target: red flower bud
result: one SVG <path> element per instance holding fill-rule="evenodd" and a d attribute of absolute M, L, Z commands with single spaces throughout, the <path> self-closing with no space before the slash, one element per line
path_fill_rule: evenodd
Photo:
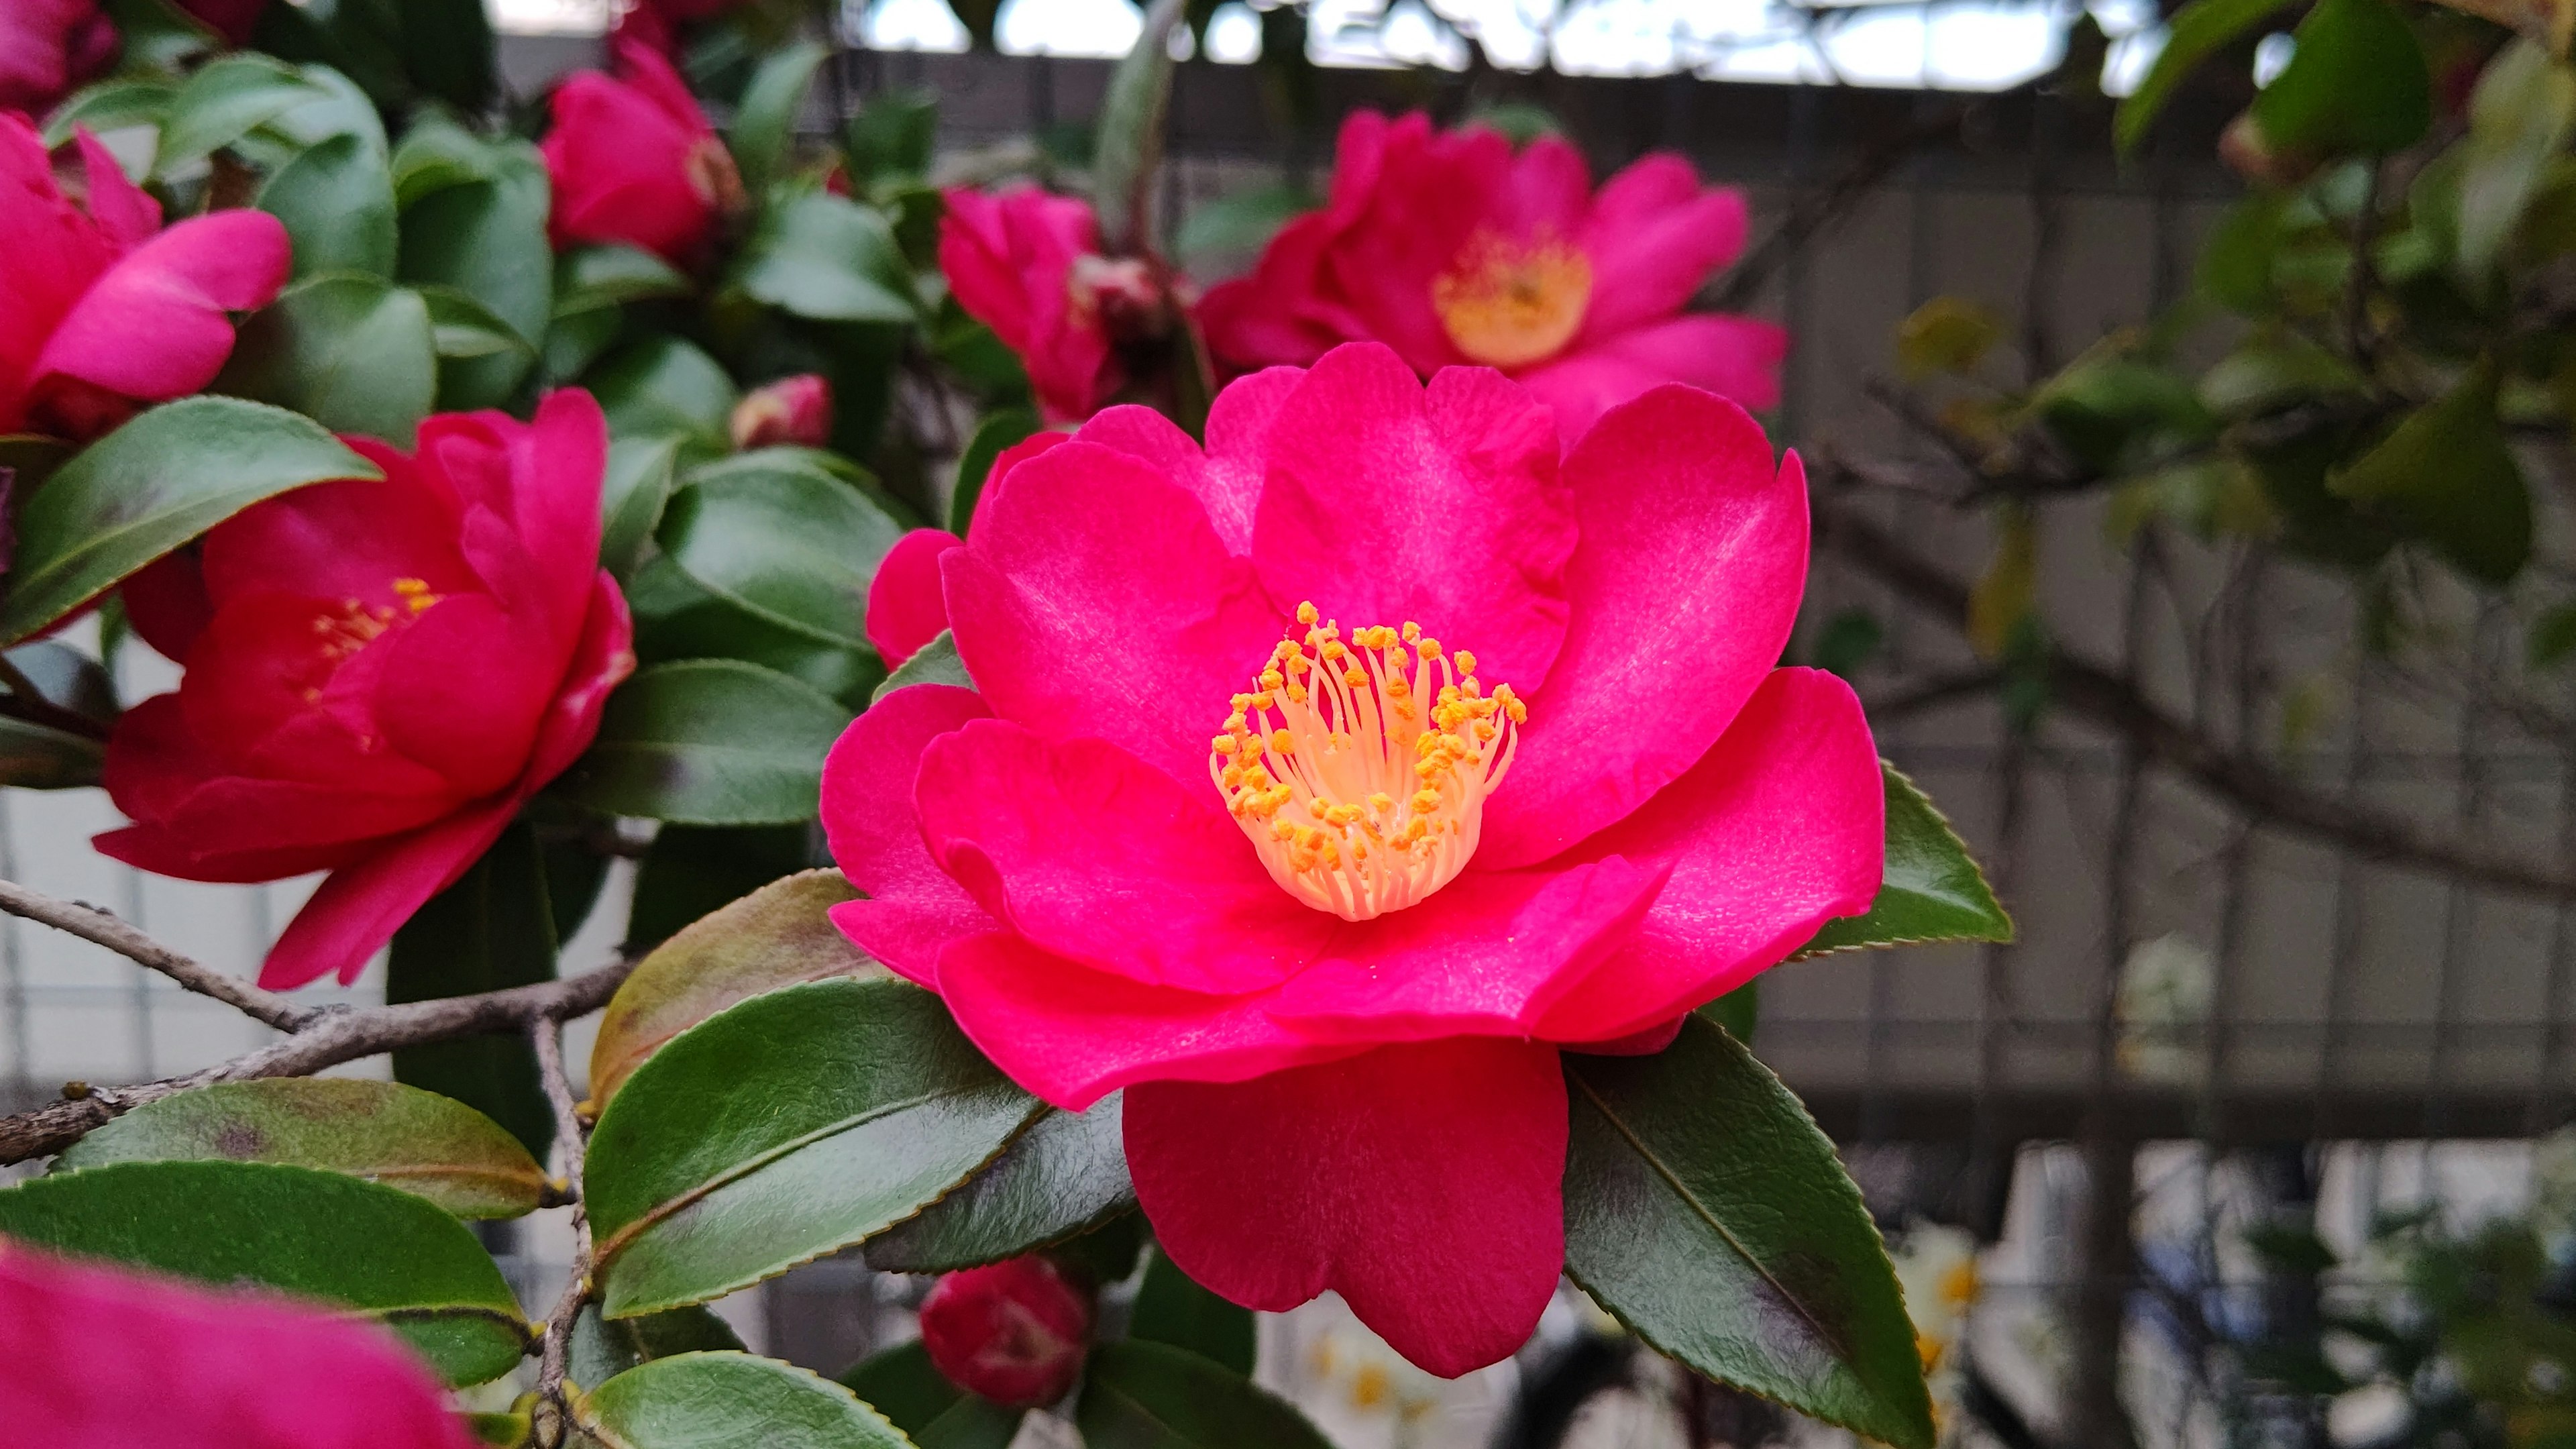
<path fill-rule="evenodd" d="M 1071 1284 L 1050 1260 L 1034 1255 L 942 1276 L 922 1305 L 919 1322 L 925 1349 L 938 1371 L 961 1388 L 1008 1406 L 1035 1407 L 1057 1401 L 1073 1386 L 1084 1361 L 1093 1313 L 1091 1296 Z"/>
<path fill-rule="evenodd" d="M 765 384 L 743 397 L 730 416 L 730 434 L 738 450 L 778 445 L 822 447 L 830 435 L 832 420 L 832 399 L 829 381 L 817 374 L 799 374 Z"/>

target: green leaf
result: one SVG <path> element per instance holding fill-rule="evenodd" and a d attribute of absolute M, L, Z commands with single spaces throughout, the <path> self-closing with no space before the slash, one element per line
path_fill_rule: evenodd
<path fill-rule="evenodd" d="M 851 709 L 864 704 L 886 673 L 873 651 L 822 642 L 808 634 L 779 627 L 706 590 L 664 555 L 651 551 L 623 583 L 636 623 L 635 646 L 639 659 L 648 664 L 690 659 L 725 658 L 745 661 L 789 676 Z"/>
<path fill-rule="evenodd" d="M 1164 1344 L 1191 1351 L 1247 1379 L 1254 1371 L 1256 1351 L 1255 1323 L 1251 1311 L 1222 1298 L 1195 1282 L 1158 1248 L 1154 1251 L 1133 1305 L 1130 1334 L 1133 1339 Z"/>
<path fill-rule="evenodd" d="M 99 785 L 104 759 L 105 741 L 85 735 L 0 715 L 0 786 L 36 789 L 73 789 Z"/>
<path fill-rule="evenodd" d="M 1825 622 L 1810 653 L 1814 666 L 1848 679 L 1880 650 L 1884 639 L 1884 629 L 1875 615 L 1866 609 L 1856 607 L 1839 611 Z"/>
<path fill-rule="evenodd" d="M 675 337 L 662 334 L 623 349 L 603 362 L 587 380 L 615 435 L 636 437 L 677 436 L 718 454 L 730 449 L 729 417 L 739 395 L 726 371 L 701 349 Z"/>
<path fill-rule="evenodd" d="M 621 986 L 601 1016 L 588 1072 L 592 1102 L 605 1105 L 628 1077 L 659 1048 L 685 1030 L 742 1001 L 783 986 L 830 978 L 883 976 L 886 970 L 848 942 L 826 915 L 831 907 L 859 898 L 838 870 L 812 869 L 770 883 L 692 923 L 651 951 Z"/>
<path fill-rule="evenodd" d="M 746 662 L 708 659 L 659 664 L 640 671 L 610 697 L 596 741 L 559 783 L 561 794 L 608 813 L 688 823 L 721 825 L 783 823 L 812 819 L 816 812 L 822 759 L 854 713 L 791 677 Z"/>
<path fill-rule="evenodd" d="M 447 360 L 440 369 L 440 406 L 448 410 L 499 405 L 510 400 L 534 364 L 536 343 L 544 337 L 551 317 L 554 260 L 546 228 L 551 195 L 547 173 L 534 147 L 523 143 L 483 146 L 458 153 L 489 174 L 431 190 L 404 202 L 398 274 L 404 281 L 451 288 L 476 302 L 516 333 L 525 349 Z M 396 162 L 397 193 L 404 191 L 400 153 Z"/>
<path fill-rule="evenodd" d="M 46 122 L 41 136 L 48 150 L 70 143 L 77 129 L 85 126 L 98 136 L 129 128 L 150 127 L 155 131 L 154 144 L 177 95 L 177 87 L 162 79 L 109 80 L 80 90 L 57 108 Z"/>
<path fill-rule="evenodd" d="M 878 1271 L 918 1273 L 941 1272 L 998 1262 L 1075 1238 L 1135 1207 L 1135 1199 L 1124 1156 L 1121 1128 L 1121 1094 L 1113 1092 L 1079 1114 L 1050 1108 L 1039 1116 L 988 1166 L 923 1212 L 866 1241 L 864 1257 Z"/>
<path fill-rule="evenodd" d="M 174 70 L 222 46 L 222 39 L 208 26 L 169 0 L 103 0 L 99 8 L 114 25 L 120 45 L 117 58 L 124 69 L 142 67 L 155 70 Z"/>
<path fill-rule="evenodd" d="M 1328 1449 L 1329 1441 L 1291 1405 L 1201 1355 L 1157 1343 L 1128 1340 L 1094 1348 L 1075 1418 L 1088 1449 Z"/>
<path fill-rule="evenodd" d="M 748 296 L 794 315 L 820 321 L 911 323 L 919 316 L 907 268 L 889 225 L 879 213 L 847 199 L 821 192 L 808 192 L 784 201 L 769 212 L 746 250 L 736 282 Z"/>
<path fill-rule="evenodd" d="M 2576 652 L 2576 604 L 2560 604 L 2547 610 L 2530 624 L 2526 638 L 2526 656 L 2529 667 L 2537 670 L 2552 667 Z"/>
<path fill-rule="evenodd" d="M 497 86 L 496 44 L 484 0 L 401 0 L 392 10 L 398 25 L 398 51 L 412 80 L 425 91 L 469 114 L 480 112 L 492 104 Z M 345 8 L 352 0 L 340 0 Z"/>
<path fill-rule="evenodd" d="M 615 1449 L 914 1449 L 892 1425 L 843 1386 L 791 1365 L 738 1352 L 700 1352 L 653 1360 L 608 1380 L 580 1401 L 575 1418 L 588 1433 Z"/>
<path fill-rule="evenodd" d="M 627 1319 L 605 1319 L 594 1304 L 585 1304 L 579 1312 L 567 1348 L 567 1378 L 585 1390 L 647 1362 L 693 1352 L 742 1351 L 744 1346 L 727 1323 L 707 1308 L 693 1306 Z"/>
<path fill-rule="evenodd" d="M 297 107 L 332 95 L 289 66 L 255 51 L 226 54 L 191 75 L 172 98 L 156 158 L 156 171 L 164 176 L 242 138 L 245 134 Z"/>
<path fill-rule="evenodd" d="M 2455 258 L 2464 276 L 2474 281 L 2485 276 L 2522 218 L 2549 163 L 2563 151 L 2576 121 L 2576 76 L 2529 40 L 2514 40 L 2489 62 L 2470 100 L 2468 135 L 2462 143 Z"/>
<path fill-rule="evenodd" d="M 1209 259 L 1250 258 L 1261 252 L 1288 221 L 1322 204 L 1307 186 L 1293 182 L 1281 182 L 1229 194 L 1193 208 L 1182 224 L 1174 242 L 1174 253 L 1196 271 Z"/>
<path fill-rule="evenodd" d="M 965 536 L 992 469 L 1002 453 L 1037 433 L 1044 424 L 1036 411 L 1021 407 L 1004 407 L 987 414 L 978 424 L 957 463 L 947 513 L 947 528 L 961 537 Z"/>
<path fill-rule="evenodd" d="M 2115 144 L 2123 155 L 2134 151 L 2179 83 L 2204 60 L 2287 6 L 2290 0 L 2195 0 L 2172 14 L 2167 41 L 2133 92 L 2122 101 L 2114 117 Z"/>
<path fill-rule="evenodd" d="M 2352 153 L 2383 154 L 2403 149 L 2423 137 L 2431 122 L 2431 81 L 2423 50 L 2404 18 L 2385 0 L 2320 0 L 2295 31 L 2295 47 L 2288 65 L 2257 96 L 2250 112 L 2266 143 L 2276 151 L 2307 153 L 2322 157 Z"/>
<path fill-rule="evenodd" d="M 221 391 L 294 409 L 336 432 L 369 435 L 408 449 L 418 424 L 434 407 L 438 380 L 435 336 L 429 309 L 421 294 L 370 275 L 343 273 L 314 277 L 296 284 L 242 325 L 232 355 L 214 386 Z"/>
<path fill-rule="evenodd" d="M 1710 1377 L 1902 1449 L 1931 1449 L 1935 1432 L 1914 1335 L 1899 1289 L 1860 1194 L 1794 1095 L 1724 1030 L 1694 1015 L 1665 1052 L 1641 1057 L 1567 1056 L 1572 1119 L 1565 1180 L 1567 1270 L 1596 1300 L 1653 1347 Z"/>
<path fill-rule="evenodd" d="M 1924 302 L 1899 325 L 1894 342 L 1899 371 L 1911 382 L 1942 374 L 1965 374 L 1971 372 L 2002 336 L 2002 324 L 1989 309 L 1969 299 L 1944 294 Z"/>
<path fill-rule="evenodd" d="M 964 1392 L 937 1372 L 920 1340 L 914 1339 L 871 1356 L 843 1374 L 839 1381 L 883 1414 L 920 1449 L 1009 1449 L 1025 1413 Z"/>
<path fill-rule="evenodd" d="M 1867 914 L 1828 921 L 1792 959 L 1861 947 L 1948 941 L 2010 941 L 2015 929 L 1973 859 L 1946 820 L 1917 786 L 1891 763 L 1881 761 L 1885 793 L 1886 846 L 1882 885 Z"/>
<path fill-rule="evenodd" d="M 533 984 L 555 977 L 558 941 L 543 861 L 530 827 L 515 821 L 463 876 L 420 908 L 392 937 L 385 990 L 388 1004 L 433 1000 Z M 523 1033 L 513 1030 L 395 1049 L 391 1060 L 397 1080 L 461 1101 L 490 1116 L 541 1158 L 554 1136 L 554 1118 L 544 1095 L 533 1045 Z"/>
<path fill-rule="evenodd" d="M 77 788 L 97 784 L 103 763 L 104 740 L 96 735 L 0 715 L 0 785 L 39 789 Z M 119 714 L 115 685 L 103 663 L 69 647 L 49 640 L 23 644 L 7 651 L 7 660 L 32 687 L 36 701 L 83 716 L 103 726 L 112 726 Z M 40 459 L 33 473 L 20 472 L 18 488 L 41 482 L 45 469 Z M 0 439 L 0 468 L 12 467 L 12 440 Z"/>
<path fill-rule="evenodd" d="M 306 149 L 345 135 L 355 138 L 381 161 L 389 153 L 381 117 L 366 93 L 346 76 L 327 65 L 307 64 L 298 67 L 299 74 L 315 89 L 315 96 L 285 111 L 235 143 L 235 149 L 255 165 L 273 175 Z"/>
<path fill-rule="evenodd" d="M 252 1283 L 380 1317 L 454 1385 L 482 1382 L 509 1371 L 521 1358 L 530 1333 L 507 1283 L 464 1223 L 419 1196 L 335 1172 L 272 1163 L 166 1161 L 122 1163 L 40 1178 L 0 1192 L 0 1235 L 61 1252 L 106 1259 L 226 1287 Z"/>
<path fill-rule="evenodd" d="M 745 86 L 726 139 L 747 195 L 764 196 L 771 185 L 786 173 L 795 121 L 802 110 L 815 73 L 826 57 L 824 46 L 808 41 L 777 51 L 764 60 Z"/>
<path fill-rule="evenodd" d="M 759 618 L 830 644 L 865 648 L 865 601 L 878 564 L 905 529 L 861 492 L 820 470 L 787 465 L 745 466 L 751 460 L 736 460 L 720 470 L 703 471 L 672 495 L 656 534 L 664 554 L 702 587 Z"/>
<path fill-rule="evenodd" d="M 230 398 L 197 396 L 145 411 L 65 463 L 16 513 L 17 545 L 6 602 L 0 605 L 0 643 L 15 643 L 57 621 L 136 570 L 258 500 L 319 480 L 379 478 L 379 471 L 312 421 L 284 410 Z"/>
<path fill-rule="evenodd" d="M 586 1182 L 607 1314 L 618 1317 L 711 1299 L 859 1241 L 922 1209 L 993 1158 L 1044 1105 L 1005 1080 L 959 1033 L 939 997 L 899 980 L 834 979 L 782 988 L 740 1003 L 673 1038 L 633 1073 L 601 1114 L 587 1157 Z"/>
<path fill-rule="evenodd" d="M 145 1104 L 95 1131 L 56 1158 L 51 1169 L 58 1173 L 126 1162 L 200 1160 L 282 1163 L 340 1172 L 414 1193 L 463 1218 L 515 1217 L 539 1207 L 547 1177 L 518 1140 L 489 1118 L 452 1099 L 394 1082 L 337 1078 L 274 1078 L 215 1084 Z"/>
<path fill-rule="evenodd" d="M 1169 47 L 1172 31 L 1184 20 L 1185 0 L 1156 0 L 1146 11 L 1137 42 L 1112 70 L 1095 130 L 1091 169 L 1093 197 L 1104 253 L 1121 257 L 1149 245 L 1149 196 L 1160 161 L 1174 66 Z"/>
<path fill-rule="evenodd" d="M 850 120 L 844 138 L 845 162 L 853 187 L 864 192 L 884 183 L 926 176 L 930 167 L 937 121 L 937 95 L 923 88 L 895 87 L 876 91 Z"/>
<path fill-rule="evenodd" d="M 963 664 L 950 630 L 943 630 L 888 675 L 871 696 L 872 703 L 899 689 L 915 684 L 936 683 L 971 689 L 974 685 Z"/>
<path fill-rule="evenodd" d="M 435 352 L 440 359 L 474 359 L 516 353 L 523 362 L 534 356 L 530 345 L 510 325 L 473 298 L 451 287 L 424 285 L 417 288 L 429 310 Z"/>
<path fill-rule="evenodd" d="M 662 943 L 700 919 L 773 882 L 817 866 L 814 832 L 808 823 L 747 826 L 699 826 L 664 824 L 639 864 L 626 944 L 629 950 L 649 949 Z"/>
<path fill-rule="evenodd" d="M 441 112 L 431 111 L 416 118 L 390 156 L 399 207 L 406 210 L 437 190 L 500 178 L 508 168 L 510 153 L 506 146 L 485 140 Z"/>
<path fill-rule="evenodd" d="M 360 272 L 388 278 L 394 267 L 398 239 L 392 181 L 385 157 L 354 135 L 342 135 L 308 148 L 267 180 L 258 196 L 258 207 L 280 218 L 292 239 L 295 277 L 304 278 L 327 272 Z"/>
<path fill-rule="evenodd" d="M 2249 314 L 2259 313 L 2270 305 L 2274 296 L 2273 267 L 2284 237 L 2286 200 L 2277 194 L 2259 193 L 2241 199 L 2213 228 L 2196 265 L 2196 284 L 2213 300 L 2233 311 Z"/>
<path fill-rule="evenodd" d="M 677 437 L 624 436 L 616 438 L 610 445 L 602 492 L 603 526 L 600 564 L 621 577 L 634 568 L 661 518 L 672 488 L 680 443 Z"/>
<path fill-rule="evenodd" d="M 556 316 L 623 305 L 630 302 L 654 298 L 686 295 L 692 289 L 688 278 L 655 255 L 626 245 L 591 245 L 566 251 L 557 259 L 554 295 Z"/>
<path fill-rule="evenodd" d="M 2528 487 L 2506 441 L 2496 410 L 2499 378 L 2493 364 L 2482 360 L 2442 397 L 2407 416 L 2383 440 L 2326 482 L 2328 489 L 2412 537 L 2426 541 L 2471 579 L 2499 587 L 2517 576 L 2530 557 L 2534 524 Z"/>
<path fill-rule="evenodd" d="M 1759 981 L 1758 977 L 1696 1009 L 1697 1013 L 1726 1031 L 1736 1040 L 1749 1046 L 1753 1044 L 1759 1021 Z"/>

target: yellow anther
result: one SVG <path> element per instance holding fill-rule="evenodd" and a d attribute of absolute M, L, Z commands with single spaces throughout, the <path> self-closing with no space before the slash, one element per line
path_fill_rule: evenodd
<path fill-rule="evenodd" d="M 1476 656 L 1470 651 L 1461 649 L 1452 656 L 1455 667 L 1460 676 L 1471 676 L 1477 667 Z"/>
<path fill-rule="evenodd" d="M 1405 642 L 1409 643 L 1419 640 L 1422 636 L 1422 630 L 1418 623 L 1408 620 L 1401 625 L 1401 637 Z"/>
<path fill-rule="evenodd" d="M 1343 682 L 1353 690 L 1365 688 L 1369 685 L 1369 678 L 1364 668 L 1354 665 L 1343 674 Z"/>
<path fill-rule="evenodd" d="M 1286 755 L 1293 753 L 1296 743 L 1294 734 L 1285 728 L 1273 733 L 1269 738 L 1268 744 L 1270 749 L 1277 754 Z"/>
<path fill-rule="evenodd" d="M 1233 755 L 1238 747 L 1237 742 L 1231 734 L 1224 734 L 1212 738 L 1210 747 L 1212 751 L 1220 755 Z"/>
<path fill-rule="evenodd" d="M 1295 613 L 1295 619 L 1301 624 L 1311 626 L 1317 622 L 1320 616 L 1318 609 L 1310 600 L 1298 604 Z"/>

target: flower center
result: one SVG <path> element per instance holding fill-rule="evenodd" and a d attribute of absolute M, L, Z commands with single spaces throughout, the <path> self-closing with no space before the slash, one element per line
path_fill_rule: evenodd
<path fill-rule="evenodd" d="M 1305 635 L 1281 641 L 1250 693 L 1236 695 L 1224 730 L 1211 741 L 1211 777 L 1276 882 L 1309 905 L 1357 922 L 1406 908 L 1430 896 L 1458 875 L 1477 848 L 1484 802 L 1508 771 L 1527 708 L 1506 683 L 1486 693 L 1467 650 L 1449 654 L 1414 623 L 1343 631 L 1308 602 L 1296 610 Z"/>
<path fill-rule="evenodd" d="M 307 702 L 319 702 L 322 681 L 342 663 L 394 627 L 424 613 L 445 597 L 433 591 L 425 580 L 405 576 L 392 581 L 392 589 L 403 608 L 369 604 L 358 598 L 344 598 L 338 607 L 317 614 L 312 621 L 320 672 L 309 680 L 302 693 Z"/>
<path fill-rule="evenodd" d="M 1518 367 L 1542 361 L 1560 351 L 1579 331 L 1592 290 L 1592 269 L 1584 253 L 1568 243 L 1551 238 L 1517 241 L 1480 229 L 1433 285 L 1433 301 L 1451 341 L 1473 361 L 1498 367 Z"/>

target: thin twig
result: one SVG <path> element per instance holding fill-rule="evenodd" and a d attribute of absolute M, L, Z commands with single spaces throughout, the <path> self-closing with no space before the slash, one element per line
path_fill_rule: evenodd
<path fill-rule="evenodd" d="M 554 1115 L 557 1141 L 565 1162 L 561 1194 L 571 1206 L 575 1245 L 565 1287 L 547 1318 L 540 1341 L 540 1368 L 536 1385 L 535 1442 L 539 1449 L 558 1449 L 570 1435 L 571 1411 L 565 1397 L 569 1344 L 578 1315 L 590 1296 L 593 1244 L 584 1202 L 582 1166 L 586 1145 L 585 1129 L 563 1061 L 560 1019 L 540 1018 L 530 1024 L 543 1086 Z"/>
<path fill-rule="evenodd" d="M 319 1016 L 324 1008 L 298 1005 L 286 997 L 250 985 L 163 946 L 114 915 L 85 903 L 54 900 L 11 881 L 0 880 L 0 910 L 78 936 L 172 979 L 187 990 L 215 999 L 265 1024 L 289 1033 L 299 1031 Z"/>

